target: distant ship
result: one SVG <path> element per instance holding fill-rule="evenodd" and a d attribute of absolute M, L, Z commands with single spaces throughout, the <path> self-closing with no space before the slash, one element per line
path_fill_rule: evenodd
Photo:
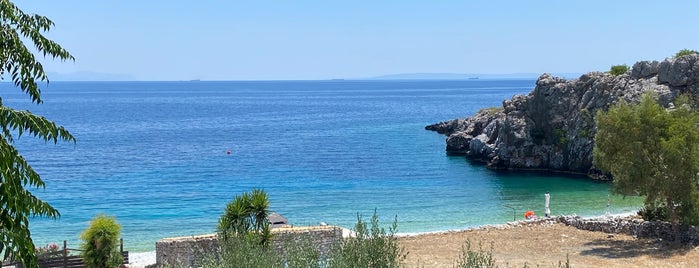
<path fill-rule="evenodd" d="M 467 79 L 472 80 L 479 79 L 479 77 L 470 77 Z"/>

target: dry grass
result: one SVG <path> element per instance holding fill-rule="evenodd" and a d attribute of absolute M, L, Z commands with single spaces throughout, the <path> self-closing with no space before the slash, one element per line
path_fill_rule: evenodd
<path fill-rule="evenodd" d="M 409 267 L 452 267 L 467 239 L 477 248 L 479 242 L 486 250 L 493 244 L 493 253 L 498 267 L 523 267 L 525 263 L 532 267 L 556 267 L 559 261 L 565 262 L 568 254 L 571 267 L 697 267 L 699 263 L 699 248 L 690 247 L 675 249 L 667 242 L 654 239 L 639 239 L 626 235 L 610 235 L 600 232 L 585 231 L 561 224 L 550 224 L 544 223 L 500 229 L 492 228 L 405 237 L 400 238 L 399 242 L 409 252 L 407 260 Z"/>

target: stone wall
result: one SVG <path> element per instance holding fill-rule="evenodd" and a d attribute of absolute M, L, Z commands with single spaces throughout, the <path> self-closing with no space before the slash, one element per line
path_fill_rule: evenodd
<path fill-rule="evenodd" d="M 194 261 L 196 252 L 207 251 L 205 252 L 218 250 L 218 242 L 215 234 L 207 235 L 185 237 L 165 238 L 156 242 L 156 265 L 153 267 L 188 267 L 195 262 Z"/>
<path fill-rule="evenodd" d="M 555 221 L 584 230 L 597 231 L 613 234 L 625 234 L 643 238 L 657 238 L 669 241 L 674 241 L 674 235 L 671 224 L 666 222 L 646 221 L 639 219 L 627 217 L 591 218 L 585 218 L 569 216 L 561 216 L 554 219 Z M 682 227 L 680 236 L 681 242 L 686 244 L 699 245 L 699 227 L 696 226 Z"/>
<path fill-rule="evenodd" d="M 208 235 L 170 238 L 162 239 L 156 243 L 156 267 L 188 267 L 194 263 L 196 252 L 212 252 L 218 250 L 218 241 L 215 234 Z M 297 241 L 305 239 L 316 245 L 318 250 L 323 254 L 328 253 L 334 244 L 342 239 L 343 235 L 343 228 L 334 226 L 309 226 L 307 227 L 288 227 L 271 229 L 274 235 L 273 245 L 276 250 L 283 251 L 285 243 Z"/>

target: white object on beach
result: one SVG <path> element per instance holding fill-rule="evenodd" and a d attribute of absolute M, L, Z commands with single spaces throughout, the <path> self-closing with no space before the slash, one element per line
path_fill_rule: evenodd
<path fill-rule="evenodd" d="M 129 256 L 129 262 L 130 262 L 127 266 L 127 267 L 132 268 L 142 268 L 146 266 L 151 265 L 156 263 L 156 252 L 154 251 L 149 251 L 151 252 L 134 253 L 130 253 Z"/>

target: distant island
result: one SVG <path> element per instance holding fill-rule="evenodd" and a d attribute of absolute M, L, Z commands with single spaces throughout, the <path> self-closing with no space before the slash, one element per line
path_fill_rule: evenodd
<path fill-rule="evenodd" d="M 499 74 L 483 74 L 461 73 L 402 73 L 400 74 L 391 74 L 367 78 L 371 80 L 467 80 L 490 79 L 529 79 L 534 80 L 538 78 L 541 74 L 533 73 L 521 73 Z M 570 79 L 579 77 L 582 73 L 553 73 L 553 75 Z"/>
<path fill-rule="evenodd" d="M 136 81 L 137 79 L 131 75 L 119 74 L 106 73 L 90 72 L 80 72 L 64 73 L 48 72 L 47 75 L 51 81 Z"/>

